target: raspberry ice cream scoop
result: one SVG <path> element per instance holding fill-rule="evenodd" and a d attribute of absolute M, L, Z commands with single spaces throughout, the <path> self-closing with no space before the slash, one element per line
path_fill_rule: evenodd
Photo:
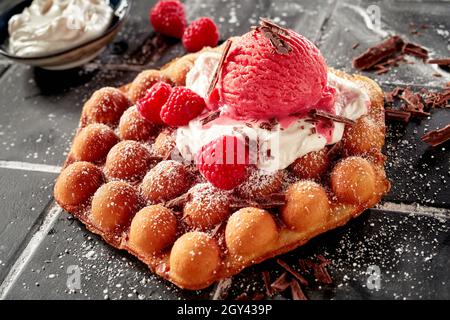
<path fill-rule="evenodd" d="M 261 119 L 280 118 L 295 114 L 304 114 L 313 108 L 331 112 L 334 104 L 334 89 L 327 86 L 327 68 L 325 60 L 315 45 L 307 39 L 291 30 L 287 31 L 289 35 L 281 37 L 292 50 L 287 54 L 279 53 L 260 29 L 256 29 L 238 38 L 234 39 L 221 70 L 221 75 L 217 86 L 221 104 L 225 106 L 226 113 L 230 116 L 237 119 Z"/>

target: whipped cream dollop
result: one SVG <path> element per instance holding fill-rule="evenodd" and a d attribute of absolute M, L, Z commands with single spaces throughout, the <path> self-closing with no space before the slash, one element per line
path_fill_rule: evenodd
<path fill-rule="evenodd" d="M 34 0 L 31 5 L 20 14 L 14 16 L 8 21 L 9 39 L 9 51 L 14 54 L 23 57 L 35 57 L 59 52 L 81 44 L 87 42 L 104 33 L 109 26 L 113 16 L 113 11 L 109 4 L 109 0 Z"/>
<path fill-rule="evenodd" d="M 258 168 L 265 171 L 272 172 L 286 168 L 298 158 L 310 152 L 320 150 L 327 145 L 336 143 L 342 139 L 345 126 L 341 123 L 333 122 L 333 126 L 325 130 L 316 123 L 294 117 L 286 117 L 271 125 L 267 131 L 267 124 L 262 121 L 250 120 L 246 121 L 234 119 L 226 115 L 226 106 L 221 107 L 222 115 L 218 118 L 204 125 L 200 118 L 190 121 L 189 125 L 177 129 L 176 141 L 177 147 L 183 157 L 188 160 L 193 160 L 202 146 L 224 135 L 235 135 L 249 138 L 250 144 L 250 149 L 258 153 L 258 157 L 253 157 Z M 352 120 L 356 120 L 367 112 L 370 102 L 369 96 L 350 81 L 329 72 L 328 77 L 328 85 L 336 90 L 334 109 L 337 115 L 343 116 Z M 199 55 L 193 67 L 186 76 L 186 86 L 206 99 L 208 88 L 216 67 L 222 54 L 215 52 L 206 52 Z M 257 146 L 252 149 L 251 141 L 256 141 Z"/>

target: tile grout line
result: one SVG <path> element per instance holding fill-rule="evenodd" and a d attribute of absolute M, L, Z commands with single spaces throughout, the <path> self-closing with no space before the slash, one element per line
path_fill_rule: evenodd
<path fill-rule="evenodd" d="M 15 281 L 22 272 L 31 258 L 34 253 L 36 249 L 45 238 L 50 230 L 54 225 L 62 210 L 60 206 L 55 203 L 48 209 L 48 212 L 44 218 L 39 228 L 31 238 L 25 248 L 22 252 L 19 257 L 14 263 L 12 267 L 5 278 L 3 282 L 0 286 L 0 300 L 4 300 L 10 289 L 14 285 Z"/>
<path fill-rule="evenodd" d="M 333 7 L 324 19 L 317 32 L 314 38 L 314 41 L 313 41 L 320 49 L 320 43 L 324 35 L 329 23 L 335 12 L 339 4 L 339 0 L 335 0 Z"/>
<path fill-rule="evenodd" d="M 414 203 L 410 204 L 390 202 L 384 202 L 379 204 L 372 208 L 372 210 L 376 210 L 394 213 L 394 212 L 398 212 L 408 214 L 412 214 L 419 215 L 428 216 L 436 218 L 440 218 L 449 219 L 450 217 L 450 209 L 429 206 L 425 206 L 420 204 Z"/>
<path fill-rule="evenodd" d="M 15 161 L 8 161 L 0 160 L 0 168 L 10 169 L 14 170 L 18 170 L 31 171 L 49 173 L 60 173 L 61 169 L 63 169 L 59 166 L 56 166 L 43 164 L 39 164 L 23 162 Z"/>
<path fill-rule="evenodd" d="M 430 206 L 425 206 L 420 204 L 414 203 L 409 204 L 392 202 L 384 202 L 383 204 L 379 204 L 372 209 L 376 209 L 391 212 L 412 213 L 425 215 L 429 215 L 433 216 L 438 217 L 450 218 L 450 209 L 443 208 Z M 63 167 L 58 166 L 14 161 L 8 161 L 0 160 L 0 168 L 16 170 L 32 171 L 36 172 L 49 173 L 60 173 L 62 168 Z"/>

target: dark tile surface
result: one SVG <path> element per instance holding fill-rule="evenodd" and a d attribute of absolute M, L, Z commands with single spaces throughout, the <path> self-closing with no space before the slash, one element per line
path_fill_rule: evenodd
<path fill-rule="evenodd" d="M 357 299 L 450 298 L 450 276 L 447 271 L 450 267 L 450 250 L 448 233 L 450 229 L 450 218 L 434 217 L 425 212 L 421 215 L 411 215 L 398 212 L 385 212 L 377 210 L 369 210 L 346 226 L 330 232 L 315 239 L 303 247 L 281 257 L 295 267 L 299 258 L 313 258 L 317 254 L 322 254 L 332 262 L 328 269 L 334 281 L 333 285 L 321 286 L 309 277 L 311 285 L 304 290 L 310 299 Z M 30 299 L 42 298 L 49 299 L 197 299 L 210 298 L 214 288 L 195 292 L 183 291 L 170 284 L 151 275 L 141 263 L 129 255 L 110 248 L 97 237 L 90 234 L 77 221 L 73 221 L 67 214 L 63 214 L 37 251 L 8 294 L 7 299 L 25 298 Z M 261 270 L 270 270 L 273 281 L 282 269 L 272 260 L 247 269 L 233 279 L 228 298 L 233 298 L 243 292 L 251 293 L 264 291 L 261 275 Z M 77 265 L 81 271 L 81 290 L 74 292 L 67 288 L 68 266 Z M 381 283 L 379 291 L 367 289 L 367 268 L 374 265 L 380 268 Z"/>
<path fill-rule="evenodd" d="M 145 265 L 125 252 L 117 250 L 104 243 L 100 238 L 88 232 L 83 225 L 64 212 L 39 247 L 21 275 L 17 279 L 7 298 L 44 299 L 147 299 L 209 298 L 209 291 L 198 292 L 182 291 L 170 283 L 152 275 Z M 67 287 L 68 271 L 70 266 L 76 266 L 80 268 L 81 274 L 81 290 L 72 291 Z"/>
<path fill-rule="evenodd" d="M 132 15 L 119 35 L 100 57 L 82 68 L 63 72 L 52 72 L 16 65 L 0 60 L 0 160 L 60 165 L 64 160 L 80 115 L 82 103 L 94 90 L 104 86 L 117 86 L 131 81 L 140 69 L 159 67 L 185 52 L 179 42 L 155 35 L 148 21 L 148 10 L 157 1 L 134 1 Z M 299 258 L 322 254 L 331 260 L 330 272 L 334 280 L 332 286 L 322 286 L 314 283 L 304 291 L 310 299 L 392 299 L 431 298 L 450 299 L 449 278 L 450 245 L 449 241 L 450 213 L 441 212 L 440 216 L 433 216 L 434 209 L 420 209 L 410 206 L 411 214 L 393 211 L 370 210 L 344 227 L 316 238 L 305 246 L 282 258 L 295 266 Z M 388 34 L 400 34 L 406 39 L 429 47 L 433 57 L 449 55 L 448 2 L 327 0 L 313 1 L 259 1 L 186 0 L 188 20 L 192 21 L 201 16 L 210 16 L 218 23 L 222 40 L 246 32 L 262 15 L 303 34 L 318 44 L 331 66 L 353 72 L 350 59 Z M 62 213 L 16 277 L 6 295 L 7 299 L 210 299 L 214 287 L 196 292 L 183 291 L 151 274 L 144 265 L 128 254 L 111 248 L 67 214 Z M 388 156 L 387 171 L 393 183 L 392 191 L 384 200 L 395 202 L 417 202 L 435 207 L 450 207 L 450 159 L 448 143 L 433 149 L 419 141 L 425 131 L 442 126 L 450 121 L 449 110 L 439 110 L 429 119 L 407 125 L 389 124 L 386 151 Z M 0 195 L 2 200 L 0 226 L 0 282 L 41 223 L 50 206 L 53 174 L 0 169 Z M 379 76 L 367 72 L 387 90 L 398 84 L 432 87 L 439 87 L 450 79 L 447 73 L 415 61 L 412 65 L 402 65 L 388 74 Z M 273 280 L 282 269 L 271 260 L 248 269 L 234 278 L 229 295 L 233 298 L 243 292 L 263 291 L 260 271 L 269 269 Z M 364 19 L 366 10 L 371 4 L 380 8 L 382 33 L 371 31 Z M 368 290 L 366 269 L 371 265 L 379 266 L 381 273 L 381 290 Z M 81 273 L 81 290 L 70 291 L 67 285 L 69 266 L 79 266 Z M 419 27 L 420 36 L 411 34 L 411 28 Z M 355 51 L 351 47 L 356 42 L 361 43 Z M 427 24 L 427 29 L 420 29 L 418 24 Z M 432 75 L 441 72 L 441 79 Z M 274 298 L 288 298 L 289 294 Z"/>
<path fill-rule="evenodd" d="M 369 47 L 378 43 L 389 35 L 399 34 L 405 40 L 422 45 L 430 49 L 430 57 L 439 57 L 448 56 L 450 48 L 450 22 L 448 18 L 449 4 L 445 2 L 393 1 L 365 1 L 349 0 L 339 2 L 320 40 L 319 45 L 328 62 L 331 66 L 351 72 L 355 72 L 351 64 L 352 58 L 363 52 Z M 403 64 L 386 74 L 377 76 L 373 73 L 364 73 L 382 83 L 416 84 L 423 86 L 441 86 L 450 80 L 450 74 L 432 65 L 425 64 L 411 57 L 412 64 Z M 381 20 L 381 31 L 371 24 L 367 10 L 371 8 L 378 8 Z M 418 29 L 420 35 L 411 34 L 412 29 Z M 357 49 L 352 48 L 354 43 L 360 43 Z M 443 77 L 434 77 L 434 73 L 440 73 Z M 426 25 L 427 29 L 420 29 L 421 25 Z"/>
<path fill-rule="evenodd" d="M 423 134 L 429 131 L 441 128 L 450 123 L 450 110 L 438 109 L 433 111 L 432 116 L 428 119 L 424 119 L 420 121 L 413 121 L 407 125 L 396 123 L 389 123 L 388 127 L 387 142 L 385 146 L 385 152 L 389 159 L 386 164 L 387 173 L 392 182 L 392 190 L 385 198 L 386 200 L 400 202 L 415 202 L 438 207 L 450 207 L 450 194 L 448 186 L 450 182 L 450 143 L 445 143 L 437 147 L 432 147 L 420 140 Z"/>
<path fill-rule="evenodd" d="M 53 189 L 53 181 L 57 174 L 21 171 L 0 168 L 0 243 L 0 283 L 4 279 L 12 264 L 18 256 L 25 245 L 26 245 L 29 234 L 34 232 L 39 225 L 42 218 L 42 214 L 50 202 Z"/>

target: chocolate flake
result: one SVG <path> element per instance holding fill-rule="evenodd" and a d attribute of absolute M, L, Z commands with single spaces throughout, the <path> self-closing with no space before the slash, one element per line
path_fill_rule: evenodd
<path fill-rule="evenodd" d="M 287 278 L 287 272 L 284 272 L 270 285 L 272 289 L 278 292 L 282 292 L 286 290 L 289 286 L 290 283 Z"/>
<path fill-rule="evenodd" d="M 333 281 L 327 270 L 325 265 L 321 264 L 315 264 L 313 268 L 314 277 L 316 278 L 316 281 L 322 284 L 331 284 L 334 282 Z"/>
<path fill-rule="evenodd" d="M 268 19 L 260 17 L 260 26 L 270 28 L 272 32 L 273 32 L 279 35 L 283 36 L 287 38 L 290 38 L 289 30 L 278 25 L 272 21 Z"/>
<path fill-rule="evenodd" d="M 378 63 L 392 56 L 400 50 L 404 46 L 404 41 L 398 36 L 392 36 L 383 42 L 377 45 L 370 48 L 366 51 L 357 57 L 353 61 L 353 67 L 360 70 L 367 70 L 373 67 Z"/>
<path fill-rule="evenodd" d="M 425 117 L 430 115 L 430 113 L 424 111 L 424 105 L 422 101 L 422 97 L 417 93 L 411 92 L 413 91 L 409 88 L 405 88 L 399 98 L 403 100 L 405 103 L 402 107 L 403 110 L 409 112 L 414 116 L 421 117 Z"/>
<path fill-rule="evenodd" d="M 421 140 L 429 144 L 434 147 L 439 145 L 449 140 L 450 140 L 450 124 L 449 124 L 443 128 L 431 131 L 426 134 L 422 136 Z"/>
<path fill-rule="evenodd" d="M 204 117 L 199 120 L 203 126 L 210 122 L 216 119 L 220 116 L 220 110 L 216 110 L 216 111 L 209 113 Z"/>
<path fill-rule="evenodd" d="M 436 64 L 440 66 L 449 66 L 450 64 L 450 58 L 441 58 L 439 59 L 431 59 L 426 62 L 429 64 Z"/>
<path fill-rule="evenodd" d="M 425 61 L 428 59 L 428 51 L 424 48 L 416 44 L 412 43 L 406 43 L 403 45 L 402 52 L 405 54 L 411 55 L 421 59 Z"/>
<path fill-rule="evenodd" d="M 266 295 L 268 296 L 272 296 L 274 294 L 273 289 L 270 284 L 270 275 L 268 271 L 263 271 L 262 274 L 263 279 L 266 291 Z"/>
<path fill-rule="evenodd" d="M 409 122 L 411 117 L 411 113 L 409 112 L 391 109 L 387 109 L 386 107 L 385 112 L 385 116 L 387 120 L 399 121 L 402 122 L 407 123 Z"/>
<path fill-rule="evenodd" d="M 253 301 L 260 300 L 261 300 L 265 298 L 265 295 L 261 293 L 255 293 L 251 296 L 250 297 L 247 293 L 243 293 L 241 294 L 235 298 L 235 300 L 242 301 L 255 300 Z"/>
<path fill-rule="evenodd" d="M 234 209 L 238 209 L 248 207 L 254 207 L 262 209 L 267 209 L 274 208 L 282 206 L 286 204 L 285 194 L 281 193 L 276 193 L 269 195 L 267 200 L 261 202 L 257 202 L 250 199 L 246 199 L 236 198 L 232 199 L 230 204 L 230 208 Z"/>
<path fill-rule="evenodd" d="M 279 259 L 277 259 L 276 262 L 283 268 L 298 280 L 299 280 L 302 285 L 308 286 L 308 281 L 301 275 L 291 267 L 285 262 L 283 260 Z"/>
<path fill-rule="evenodd" d="M 361 43 L 357 42 L 353 44 L 352 48 L 353 50 L 357 49 L 360 45 L 360 44 Z"/>
<path fill-rule="evenodd" d="M 294 279 L 292 279 L 290 283 L 290 285 L 292 297 L 293 300 L 308 300 L 308 299 L 303 292 L 300 285 L 298 281 Z"/>
<path fill-rule="evenodd" d="M 343 123 L 348 125 L 352 125 L 356 122 L 346 117 L 345 117 L 337 115 L 334 115 L 330 113 L 315 109 L 314 109 L 309 112 L 309 116 L 313 118 L 314 119 L 324 119 L 331 120 L 336 122 Z"/>
<path fill-rule="evenodd" d="M 181 195 L 164 203 L 164 206 L 168 208 L 180 207 L 190 200 L 191 196 L 192 195 L 188 192 L 186 193 Z"/>
<path fill-rule="evenodd" d="M 253 30 L 260 30 L 263 34 L 270 42 L 279 54 L 286 55 L 290 53 L 292 49 L 286 42 L 283 38 L 290 39 L 289 31 L 279 26 L 273 22 L 267 19 L 260 18 L 260 26 L 256 27 L 252 27 Z"/>
<path fill-rule="evenodd" d="M 273 118 L 268 121 L 261 122 L 259 125 L 260 128 L 268 131 L 272 131 L 274 127 L 278 124 L 278 120 L 275 118 Z"/>
<path fill-rule="evenodd" d="M 232 42 L 233 41 L 229 39 L 228 41 L 227 39 L 225 46 L 223 50 L 222 55 L 216 68 L 210 85 L 208 89 L 207 96 L 209 97 L 217 83 L 219 79 L 220 75 L 220 71 L 221 71 L 226 58 L 231 46 Z"/>

